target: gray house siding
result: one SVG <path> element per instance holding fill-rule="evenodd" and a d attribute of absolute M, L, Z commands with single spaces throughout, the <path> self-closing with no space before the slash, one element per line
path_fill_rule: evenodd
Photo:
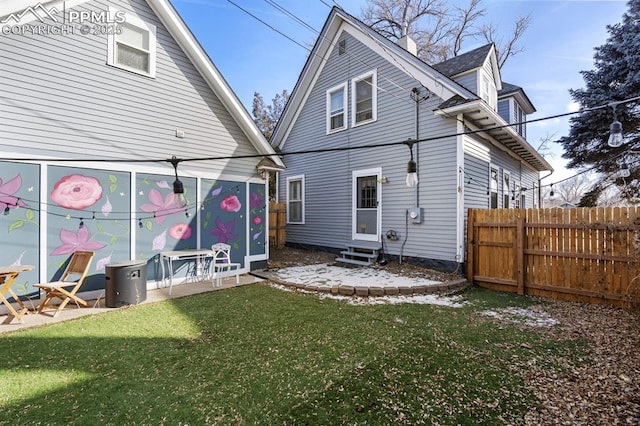
<path fill-rule="evenodd" d="M 511 184 L 508 190 L 510 198 L 514 196 L 513 189 L 515 184 L 527 189 L 520 193 L 525 196 L 525 208 L 533 207 L 534 197 L 538 197 L 533 191 L 533 183 L 538 181 L 538 172 L 507 154 L 485 143 L 468 138 L 464 143 L 465 158 L 465 208 L 489 208 L 489 195 L 487 194 L 489 186 L 489 170 L 490 166 L 498 167 L 498 208 L 513 208 L 516 200 L 509 200 L 509 205 L 505 206 L 503 198 L 504 190 L 504 174 L 508 172 Z"/>
<path fill-rule="evenodd" d="M 3 136 L 2 143 L 16 148 L 20 152 L 54 156 L 61 151 L 71 155 L 102 156 L 125 159 L 144 152 L 151 158 L 190 157 L 213 156 L 227 154 L 251 154 L 250 144 L 220 101 L 210 89 L 189 60 L 146 3 L 140 0 L 126 1 L 95 1 L 81 4 L 78 9 L 98 12 L 112 7 L 134 15 L 157 27 L 157 78 L 150 78 L 107 65 L 107 37 L 81 34 L 43 36 L 39 35 L 3 35 L 0 45 L 0 77 L 4 87 L 0 104 L 0 128 Z M 252 160 L 236 160 L 232 162 L 192 163 L 188 168 L 244 175 L 251 169 Z M 185 131 L 185 139 L 175 138 L 176 128 Z M 39 58 L 39 66 L 33 66 L 33 57 Z"/>
<path fill-rule="evenodd" d="M 0 255 L 0 265 L 21 261 L 36 267 L 24 275 L 26 294 L 35 290 L 31 284 L 50 280 L 74 249 L 90 249 L 96 253 L 87 290 L 104 289 L 104 265 L 132 259 L 147 260 L 148 286 L 163 286 L 158 257 L 161 251 L 209 247 L 218 241 L 232 244 L 232 260 L 241 263 L 241 271 L 254 269 L 268 258 L 266 188 L 256 169 L 259 158 L 213 161 L 183 161 L 177 169 L 187 197 L 187 206 L 177 206 L 171 184 L 174 179 L 174 169 L 166 160 L 174 155 L 181 159 L 256 154 L 262 148 L 272 153 L 264 140 L 247 131 L 246 123 L 252 124 L 245 110 L 227 107 L 235 99 L 222 92 L 228 87 L 211 83 L 217 74 L 197 71 L 207 65 L 189 57 L 194 50 L 180 48 L 179 40 L 192 40 L 178 26 L 169 32 L 145 0 L 93 0 L 77 5 L 77 10 L 101 12 L 113 7 L 156 27 L 156 76 L 152 78 L 107 65 L 107 36 L 73 34 L 3 34 L 0 43 L 0 182 L 14 181 L 15 196 L 26 206 L 11 205 L 6 218 L 9 225 L 0 230 L 0 241 L 5 249 Z M 89 199 L 91 203 L 80 205 L 56 189 L 71 182 L 85 187 L 95 191 L 81 201 Z M 189 273 L 185 264 L 176 275 L 180 283 Z M 25 243 L 18 248 L 8 243 L 17 238 Z M 70 238 L 76 238 L 79 243 L 70 250 Z M 176 138 L 176 130 L 184 131 L 185 138 Z M 25 161 L 7 161 L 18 157 Z M 149 159 L 159 162 L 137 162 Z"/>
<path fill-rule="evenodd" d="M 456 209 L 456 143 L 454 137 L 433 142 L 424 142 L 414 146 L 414 153 L 417 157 L 420 182 L 416 201 L 416 189 L 405 186 L 406 167 L 410 154 L 405 145 L 331 153 L 287 156 L 287 170 L 281 173 L 279 193 L 281 201 L 286 201 L 286 177 L 305 175 L 305 224 L 290 224 L 287 228 L 287 242 L 335 248 L 341 248 L 352 237 L 352 171 L 380 167 L 388 182 L 381 185 L 382 237 L 389 230 L 395 230 L 399 238 L 396 242 L 384 240 L 386 252 L 390 254 L 453 261 L 456 253 L 456 217 L 450 213 Z M 318 148 L 349 147 L 392 142 L 400 142 L 415 137 L 415 103 L 410 97 L 411 88 L 420 85 L 393 65 L 362 44 L 347 32 L 343 32 L 339 38 L 345 40 L 348 54 L 338 55 L 337 48 L 333 51 L 311 90 L 287 139 L 284 152 Z M 326 135 L 326 90 L 346 81 L 348 90 L 348 110 L 351 115 L 351 79 L 375 69 L 377 73 L 377 121 L 352 128 L 350 116 L 348 130 Z M 434 116 L 433 109 L 444 100 L 434 95 L 420 105 L 419 137 L 455 134 L 455 121 Z M 425 220 L 420 224 L 406 224 L 406 209 L 416 206 L 423 207 Z"/>
<path fill-rule="evenodd" d="M 476 71 L 472 71 L 465 74 L 460 75 L 454 77 L 454 80 L 462 86 L 474 93 L 478 93 L 478 76 Z"/>

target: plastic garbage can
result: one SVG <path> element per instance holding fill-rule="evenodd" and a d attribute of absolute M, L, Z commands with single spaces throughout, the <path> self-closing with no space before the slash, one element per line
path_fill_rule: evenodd
<path fill-rule="evenodd" d="M 147 294 L 147 268 L 146 261 L 141 261 L 135 260 L 105 265 L 105 278 L 106 282 L 105 289 L 105 302 L 106 306 L 111 308 L 120 307 L 126 305 L 136 305 L 146 300 Z"/>

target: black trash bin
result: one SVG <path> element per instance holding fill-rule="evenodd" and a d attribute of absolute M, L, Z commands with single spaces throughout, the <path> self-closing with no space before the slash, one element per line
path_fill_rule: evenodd
<path fill-rule="evenodd" d="M 106 306 L 111 308 L 120 307 L 126 305 L 136 305 L 146 300 L 147 294 L 147 280 L 146 275 L 147 266 L 145 261 L 139 261 L 134 260 L 105 265 L 105 277 L 106 281 L 105 292 L 105 302 Z"/>

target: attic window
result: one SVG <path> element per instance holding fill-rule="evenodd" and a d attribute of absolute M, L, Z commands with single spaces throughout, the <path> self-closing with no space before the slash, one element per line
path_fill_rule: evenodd
<path fill-rule="evenodd" d="M 128 14 L 127 13 L 125 22 L 119 24 L 118 30 L 113 34 L 108 34 L 108 46 L 107 50 L 108 54 L 107 64 L 116 67 L 139 74 L 151 77 L 155 77 L 156 67 L 156 27 Z M 110 13 L 114 16 L 115 11 L 110 8 Z"/>
<path fill-rule="evenodd" d="M 338 44 L 338 55 L 340 56 L 346 53 L 346 40 L 342 39 L 344 40 L 340 40 Z"/>

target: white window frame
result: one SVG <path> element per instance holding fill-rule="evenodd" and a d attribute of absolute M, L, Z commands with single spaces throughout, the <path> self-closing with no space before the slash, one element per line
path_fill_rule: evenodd
<path fill-rule="evenodd" d="M 500 170 L 497 166 L 493 164 L 489 164 L 488 175 L 488 208 L 499 208 L 499 200 L 498 196 L 499 192 L 499 185 L 500 175 L 499 170 Z M 496 186 L 495 192 L 491 185 L 492 183 L 492 178 L 491 176 L 492 170 L 496 170 Z M 496 206 L 494 207 L 491 206 L 491 198 L 494 191 L 496 194 Z"/>
<path fill-rule="evenodd" d="M 514 182 L 514 203 L 516 204 L 513 206 L 517 209 L 523 208 L 521 206 L 521 197 L 522 193 L 521 188 L 521 184 L 519 181 L 518 183 Z"/>
<path fill-rule="evenodd" d="M 286 203 L 287 224 L 305 224 L 305 207 L 306 203 L 305 176 L 303 175 L 297 175 L 297 176 L 286 177 L 286 195 L 287 205 Z M 291 201 L 300 202 L 301 204 L 301 221 L 291 221 L 290 214 L 291 210 L 290 205 Z M 291 200 L 290 188 L 291 182 L 300 182 L 300 200 Z"/>
<path fill-rule="evenodd" d="M 373 70 L 352 79 L 351 84 L 351 94 L 352 92 L 351 107 L 352 127 L 355 127 L 377 121 L 377 70 Z M 357 92 L 356 87 L 358 83 L 370 77 L 371 78 L 372 108 L 372 117 L 368 119 L 357 122 Z"/>
<path fill-rule="evenodd" d="M 503 180 L 502 184 L 503 202 L 503 208 L 510 208 L 512 204 L 513 203 L 510 203 L 509 185 L 511 181 L 511 175 L 509 171 L 503 169 L 502 174 L 503 172 L 502 180 Z M 507 200 L 507 204 L 505 206 L 504 200 L 506 199 Z M 508 180 L 505 179 L 508 177 Z"/>
<path fill-rule="evenodd" d="M 329 134 L 341 131 L 346 129 L 348 123 L 347 82 L 341 84 L 331 88 L 326 91 L 326 133 Z M 332 116 L 331 105 L 331 95 L 341 90 L 343 94 L 343 126 L 333 129 L 331 127 L 331 120 Z"/>
<path fill-rule="evenodd" d="M 111 66 L 145 76 L 155 78 L 156 74 L 156 61 L 157 57 L 156 40 L 156 26 L 146 22 L 130 14 L 126 14 L 125 20 L 121 25 L 129 25 L 149 33 L 149 44 L 148 48 L 149 62 L 149 71 L 145 72 L 139 69 L 127 66 L 117 62 L 116 54 L 117 50 L 116 47 L 117 35 L 110 32 L 107 36 L 107 64 Z M 109 6 L 110 16 L 115 16 L 119 11 Z"/>

